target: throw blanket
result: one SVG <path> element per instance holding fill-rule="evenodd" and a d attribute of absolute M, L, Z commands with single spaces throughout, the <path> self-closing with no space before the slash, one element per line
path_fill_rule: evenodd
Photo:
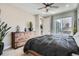
<path fill-rule="evenodd" d="M 34 38 L 33 38 L 29 40 L 28 41 L 25 45 L 24 48 L 24 52 L 29 51 L 27 50 L 31 50 L 35 51 L 40 54 L 46 56 L 62 56 L 71 55 L 71 53 L 75 53 L 78 52 L 78 47 L 73 37 L 69 36 L 61 36 L 57 35 L 59 36 L 53 35 L 44 35 L 46 36 L 42 36 Z"/>

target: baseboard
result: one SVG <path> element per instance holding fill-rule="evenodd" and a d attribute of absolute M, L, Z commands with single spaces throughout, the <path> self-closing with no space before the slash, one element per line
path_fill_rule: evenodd
<path fill-rule="evenodd" d="M 7 46 L 3 48 L 5 49 L 4 50 L 11 48 L 11 46 Z"/>

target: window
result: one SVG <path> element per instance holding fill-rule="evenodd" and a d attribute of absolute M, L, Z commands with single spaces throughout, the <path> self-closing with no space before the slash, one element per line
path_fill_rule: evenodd
<path fill-rule="evenodd" d="M 72 27 L 72 17 L 67 17 L 65 18 L 57 19 L 56 22 L 56 33 L 60 33 L 71 34 L 73 30 L 72 29 L 73 25 Z"/>

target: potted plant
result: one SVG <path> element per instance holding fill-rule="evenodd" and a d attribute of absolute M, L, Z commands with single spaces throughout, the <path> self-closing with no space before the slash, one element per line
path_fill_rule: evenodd
<path fill-rule="evenodd" d="M 32 22 L 29 22 L 29 31 L 32 31 L 33 30 L 33 26 Z"/>
<path fill-rule="evenodd" d="M 0 55 L 3 53 L 4 43 L 2 42 L 5 36 L 7 35 L 8 31 L 11 27 L 7 27 L 7 24 L 5 22 L 1 22 L 0 20 Z"/>

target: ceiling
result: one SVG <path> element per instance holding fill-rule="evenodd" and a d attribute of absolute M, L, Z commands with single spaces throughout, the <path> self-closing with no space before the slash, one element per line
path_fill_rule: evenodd
<path fill-rule="evenodd" d="M 43 16 L 54 15 L 55 14 L 64 12 L 69 11 L 75 9 L 76 9 L 78 4 L 76 3 L 55 3 L 54 6 L 59 6 L 59 8 L 49 8 L 49 11 L 47 12 L 46 13 L 45 9 L 38 10 L 38 8 L 40 8 L 44 6 L 42 3 L 12 3 L 14 4 L 10 4 L 12 5 L 22 9 L 29 12 L 35 14 L 33 15 L 38 14 L 39 14 Z"/>

